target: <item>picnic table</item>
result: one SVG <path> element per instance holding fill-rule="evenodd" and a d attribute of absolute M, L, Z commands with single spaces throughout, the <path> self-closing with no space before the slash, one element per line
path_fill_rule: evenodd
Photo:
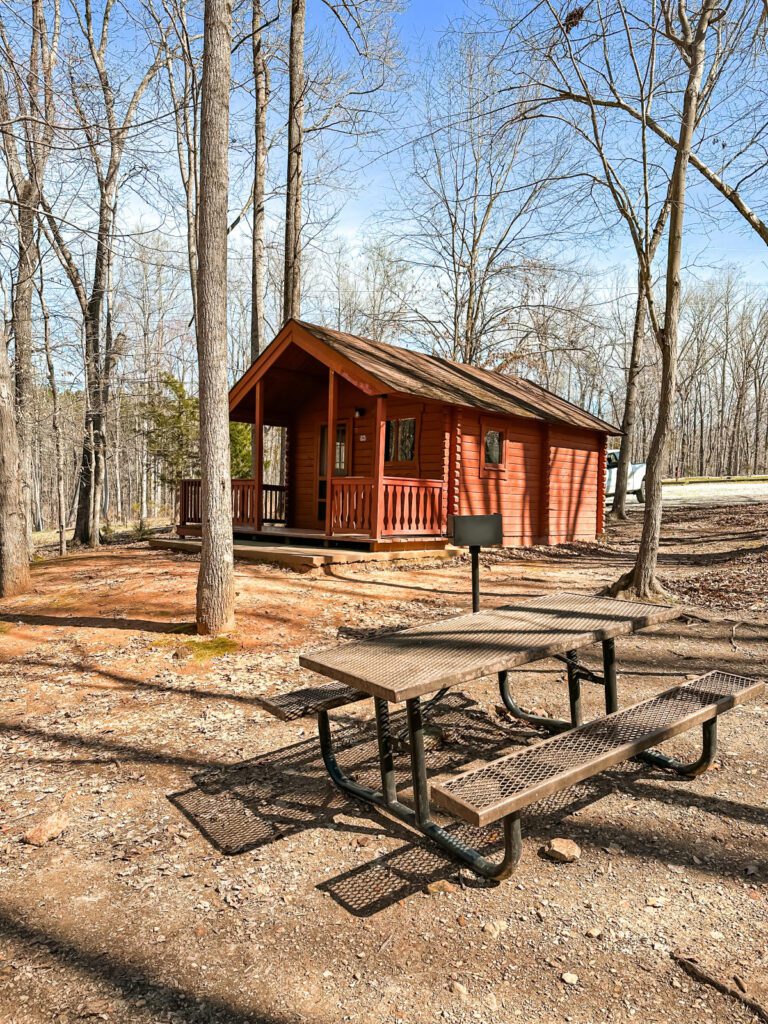
<path fill-rule="evenodd" d="M 697 774 L 710 764 L 716 748 L 716 716 L 763 689 L 759 681 L 716 671 L 621 711 L 618 704 L 615 639 L 680 617 L 679 608 L 577 594 L 559 593 L 424 624 L 300 657 L 301 665 L 336 682 L 272 699 L 272 712 L 284 718 L 317 713 L 322 758 L 333 782 L 348 795 L 384 809 L 422 833 L 480 874 L 495 879 L 507 877 L 515 867 L 521 852 L 520 809 L 633 756 L 682 774 Z M 551 733 L 550 738 L 431 787 L 427 776 L 422 698 L 430 696 L 430 704 L 449 689 L 496 675 L 503 703 L 513 716 Z M 373 697 L 381 788 L 376 790 L 343 773 L 336 756 L 329 716 L 333 708 Z M 569 720 L 524 713 L 511 692 L 510 670 L 551 657 L 565 663 L 570 713 Z M 501 862 L 492 862 L 454 833 L 433 820 L 431 802 L 476 827 L 503 820 L 504 852 Z M 395 748 L 390 721 L 390 706 L 405 703 L 413 807 L 400 800 L 395 775 Z M 699 723 L 703 728 L 704 748 L 701 757 L 687 765 L 649 748 Z M 584 679 L 604 687 L 606 716 L 583 724 L 580 695 Z M 579 651 L 598 643 L 602 645 L 602 674 L 588 668 L 578 658 Z"/>

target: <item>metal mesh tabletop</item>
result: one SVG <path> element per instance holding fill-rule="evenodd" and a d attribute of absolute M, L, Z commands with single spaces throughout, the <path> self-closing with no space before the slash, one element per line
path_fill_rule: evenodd
<path fill-rule="evenodd" d="M 524 601 L 488 611 L 440 620 L 299 658 L 304 667 L 390 701 L 398 702 L 571 650 L 677 618 L 682 613 L 676 608 L 584 595 L 561 593 Z"/>

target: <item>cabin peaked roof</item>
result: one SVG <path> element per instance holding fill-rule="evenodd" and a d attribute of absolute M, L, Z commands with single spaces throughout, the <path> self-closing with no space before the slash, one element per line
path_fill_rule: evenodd
<path fill-rule="evenodd" d="M 289 337 L 300 344 L 301 333 L 305 332 L 362 372 L 368 380 L 381 383 L 381 392 L 398 392 L 425 399 L 430 399 L 498 414 L 513 415 L 565 424 L 613 435 L 621 432 L 618 427 L 597 417 L 529 380 L 448 360 L 409 349 L 342 332 L 299 320 L 290 320 L 231 391 L 231 406 L 271 363 L 270 352 Z M 291 329 L 294 324 L 301 330 L 294 335 Z"/>

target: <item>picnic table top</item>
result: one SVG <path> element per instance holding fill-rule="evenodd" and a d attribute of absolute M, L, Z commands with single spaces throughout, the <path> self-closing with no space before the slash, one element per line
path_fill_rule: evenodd
<path fill-rule="evenodd" d="M 400 702 L 605 640 L 680 617 L 680 608 L 562 592 L 529 600 L 523 599 L 496 609 L 439 620 L 300 657 L 301 666 L 392 702 Z"/>

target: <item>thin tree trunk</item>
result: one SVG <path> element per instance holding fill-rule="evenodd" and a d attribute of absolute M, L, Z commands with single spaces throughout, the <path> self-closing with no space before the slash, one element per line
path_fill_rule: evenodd
<path fill-rule="evenodd" d="M 251 361 L 255 360 L 265 346 L 265 333 L 264 310 L 266 273 L 265 224 L 265 205 L 267 154 L 266 124 L 269 93 L 269 79 L 261 28 L 263 14 L 260 0 L 254 0 L 252 18 L 252 67 L 254 79 L 255 106 L 254 115 L 254 149 L 253 215 L 252 250 L 251 305 Z"/>
<path fill-rule="evenodd" d="M 5 338 L 0 336 L 0 597 L 10 597 L 28 590 L 30 585 L 29 559 L 25 510 L 21 483 L 19 446 L 15 418 L 14 400 Z"/>
<path fill-rule="evenodd" d="M 38 294 L 42 312 L 43 322 L 44 346 L 49 384 L 52 402 L 52 426 L 54 441 L 56 492 L 57 524 L 59 539 L 59 555 L 64 556 L 67 550 L 66 529 L 66 519 L 67 513 L 65 492 L 63 448 L 57 384 L 50 340 L 50 320 L 49 311 L 43 295 L 43 276 L 41 272 Z"/>
<path fill-rule="evenodd" d="M 33 532 L 33 432 L 32 413 L 33 396 L 32 335 L 32 306 L 37 255 L 35 240 L 35 212 L 31 202 L 33 195 L 33 189 L 25 182 L 19 193 L 18 218 L 18 242 L 19 248 L 12 309 L 12 324 L 15 347 L 15 374 L 16 414 L 23 504 L 25 512 L 25 527 L 28 551 L 30 556 L 34 553 Z"/>
<path fill-rule="evenodd" d="M 689 72 L 681 114 L 679 138 L 669 192 L 670 208 L 665 287 L 664 323 L 656 337 L 661 352 L 662 372 L 658 418 L 650 448 L 646 474 L 646 506 L 640 545 L 634 569 L 614 585 L 613 592 L 627 591 L 644 599 L 666 595 L 656 578 L 662 514 L 662 482 L 677 390 L 678 340 L 681 298 L 681 282 L 682 248 L 685 213 L 687 172 L 697 117 L 697 110 L 705 61 L 707 33 L 717 0 L 705 0 L 687 50 L 689 59 Z M 646 276 L 644 283 L 647 295 L 653 282 Z"/>
<path fill-rule="evenodd" d="M 632 452 L 634 447 L 638 386 L 638 380 L 641 367 L 646 315 L 646 299 L 640 276 L 638 274 L 638 293 L 634 321 L 631 352 L 626 385 L 625 406 L 621 425 L 623 433 L 621 441 L 614 498 L 611 510 L 611 517 L 623 520 L 627 518 L 626 506 L 628 478 Z"/>
<path fill-rule="evenodd" d="M 198 228 L 198 284 L 197 335 L 199 371 L 201 479 L 202 501 L 202 547 L 197 589 L 197 630 L 203 634 L 217 634 L 234 627 L 234 584 L 227 365 L 227 242 L 229 110 L 231 23 L 232 12 L 230 0 L 206 0 L 205 9 L 201 130 L 200 198 Z"/>
<path fill-rule="evenodd" d="M 292 0 L 289 60 L 289 93 L 288 148 L 286 192 L 283 315 L 284 321 L 300 315 L 301 283 L 301 228 L 303 161 L 304 111 L 304 42 L 306 15 L 306 0 Z"/>

